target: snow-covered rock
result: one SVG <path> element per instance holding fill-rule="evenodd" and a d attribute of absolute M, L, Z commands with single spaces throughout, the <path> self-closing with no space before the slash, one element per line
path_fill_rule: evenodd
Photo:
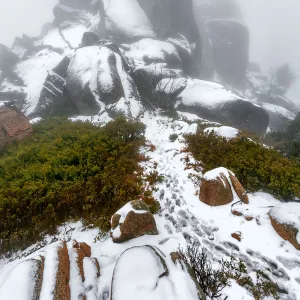
<path fill-rule="evenodd" d="M 138 39 L 143 37 L 147 37 L 154 38 L 156 35 L 153 27 L 147 16 L 143 10 L 140 6 L 137 0 L 125 0 L 121 1 L 117 0 L 104 0 L 104 8 L 106 16 L 106 27 L 110 34 L 117 37 L 127 40 L 131 40 Z"/>
<path fill-rule="evenodd" d="M 62 60 L 53 70 L 48 72 L 48 75 L 43 85 L 43 88 L 36 108 L 34 114 L 45 117 L 52 115 L 57 115 L 67 114 L 75 111 L 70 102 L 70 100 L 65 91 L 66 83 L 67 71 L 70 61 L 69 57 L 64 57 Z"/>
<path fill-rule="evenodd" d="M 245 77 L 249 62 L 249 30 L 244 24 L 239 21 L 228 19 L 213 19 L 206 23 L 211 41 L 214 55 L 214 62 L 217 72 L 224 82 L 236 87 L 245 87 Z"/>
<path fill-rule="evenodd" d="M 166 38 L 173 37 L 178 38 L 178 34 L 183 35 L 190 45 L 192 45 L 191 62 L 190 64 L 185 64 L 184 69 L 187 75 L 199 78 L 201 71 L 201 62 L 202 52 L 200 34 L 197 28 L 196 18 L 194 15 L 194 7 L 193 0 L 162 0 L 158 1 L 138 0 L 138 1 L 153 25 L 158 36 L 158 38 L 165 40 Z"/>
<path fill-rule="evenodd" d="M 269 123 L 269 117 L 267 112 L 263 108 L 237 96 L 232 92 L 228 90 L 223 86 L 216 83 L 205 81 L 188 79 L 187 86 L 178 96 L 178 99 L 175 106 L 178 110 L 196 114 L 200 117 L 212 121 L 229 124 L 238 129 L 253 132 L 259 135 L 265 134 Z"/>
<path fill-rule="evenodd" d="M 105 107 L 105 104 L 112 104 L 118 102 L 124 95 L 124 91 L 118 71 L 117 66 L 117 61 L 115 53 L 106 47 L 92 46 L 90 47 L 85 47 L 77 50 L 74 57 L 72 58 L 67 71 L 67 77 L 66 88 L 71 100 L 77 108 L 79 114 L 95 114 Z"/>
<path fill-rule="evenodd" d="M 142 299 L 146 300 L 155 299 L 161 300 L 166 299 L 180 300 L 181 299 L 204 300 L 204 298 L 199 298 L 197 288 L 194 282 L 191 278 L 187 270 L 182 268 L 182 266 L 174 264 L 170 257 L 166 257 L 161 251 L 151 246 L 142 246 L 140 247 L 134 247 L 127 250 L 121 255 L 116 264 L 113 275 L 112 283 L 111 296 L 111 300 L 132 299 Z"/>
<path fill-rule="evenodd" d="M 225 205 L 231 203 L 234 199 L 238 199 L 247 205 L 249 202 L 248 197 L 245 190 L 239 181 L 232 172 L 222 167 L 210 171 L 204 174 L 200 187 L 200 200 L 204 203 L 211 206 L 216 206 Z"/>
<path fill-rule="evenodd" d="M 296 249 L 300 250 L 300 203 L 283 203 L 282 205 L 274 207 L 270 210 L 269 214 L 271 221 L 273 227 L 280 236 L 285 240 L 289 241 Z"/>
<path fill-rule="evenodd" d="M 145 235 L 157 235 L 158 233 L 155 220 L 153 216 L 150 212 L 148 207 L 143 201 L 139 200 L 135 200 L 128 203 L 124 206 L 112 216 L 111 221 L 111 236 L 114 242 L 118 243 L 122 242 Z"/>
<path fill-rule="evenodd" d="M 125 50 L 125 55 L 131 60 L 135 62 L 135 65 L 140 64 L 144 65 L 148 65 L 152 63 L 166 63 L 168 67 L 178 69 L 182 69 L 182 62 L 179 54 L 175 46 L 171 43 L 154 39 L 148 38 L 144 38 L 135 43 L 127 45 L 124 44 L 123 47 Z"/>
<path fill-rule="evenodd" d="M 58 63 L 62 60 L 62 56 L 56 52 L 52 51 L 48 49 L 44 49 L 39 51 L 26 59 L 19 62 L 15 67 L 15 71 L 20 77 L 23 81 L 26 86 L 22 88 L 27 95 L 27 102 L 32 104 L 27 113 L 30 113 L 34 111 L 38 103 L 44 83 L 48 75 L 48 72 L 58 65 Z"/>

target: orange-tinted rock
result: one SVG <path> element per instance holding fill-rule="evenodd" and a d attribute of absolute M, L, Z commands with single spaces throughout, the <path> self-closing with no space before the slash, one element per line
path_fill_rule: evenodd
<path fill-rule="evenodd" d="M 70 278 L 70 262 L 69 258 L 67 245 L 66 242 L 62 242 L 64 243 L 58 248 L 58 268 L 56 278 L 56 283 L 54 291 L 54 300 L 70 300 L 70 288 L 69 284 Z"/>
<path fill-rule="evenodd" d="M 26 138 L 30 136 L 33 132 L 32 127 L 29 121 L 24 114 L 12 105 L 8 104 L 3 104 L 0 107 L 0 149 L 8 145 L 14 141 L 18 141 Z"/>
<path fill-rule="evenodd" d="M 229 173 L 230 179 L 233 187 L 235 191 L 238 196 L 242 201 L 243 203 L 248 204 L 249 204 L 249 200 L 246 191 L 237 178 L 230 172 Z"/>
<path fill-rule="evenodd" d="M 236 210 L 233 210 L 232 213 L 233 215 L 237 216 L 241 216 L 244 215 L 240 212 Z"/>
<path fill-rule="evenodd" d="M 269 215 L 271 222 L 271 223 L 276 232 L 285 240 L 289 241 L 297 250 L 300 250 L 300 244 L 297 240 L 298 229 L 294 227 L 290 224 L 283 224 L 279 222 L 274 218 L 270 215 L 270 211 L 269 214 Z"/>
<path fill-rule="evenodd" d="M 233 196 L 230 185 L 226 177 L 222 172 L 215 180 L 206 180 L 204 179 L 201 184 L 200 191 L 200 200 L 204 203 L 211 206 L 216 206 L 225 205 L 231 203 L 233 199 Z"/>
<path fill-rule="evenodd" d="M 255 218 L 252 216 L 245 216 L 245 218 L 247 221 L 251 221 Z"/>
<path fill-rule="evenodd" d="M 241 232 L 234 232 L 236 233 L 232 233 L 231 236 L 240 242 L 241 242 Z"/>
<path fill-rule="evenodd" d="M 149 209 L 145 203 L 140 200 L 132 201 L 127 204 L 122 208 L 112 217 L 111 224 L 112 228 L 111 235 L 114 242 L 118 243 L 122 242 L 145 235 L 154 235 L 158 234 L 155 220 Z M 121 219 L 121 215 L 123 215 L 123 219 Z"/>

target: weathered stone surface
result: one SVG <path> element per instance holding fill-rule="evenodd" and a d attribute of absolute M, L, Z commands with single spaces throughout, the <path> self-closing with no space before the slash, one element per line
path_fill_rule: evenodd
<path fill-rule="evenodd" d="M 101 102 L 107 105 L 118 102 L 124 96 L 124 92 L 119 73 L 118 72 L 115 53 L 106 47 L 92 46 L 78 49 L 75 55 L 71 60 L 70 64 L 67 71 L 66 89 L 71 101 L 75 106 L 79 114 L 86 115 L 92 115 L 98 113 L 101 108 Z"/>
<path fill-rule="evenodd" d="M 114 243 L 119 243 L 135 238 L 145 235 L 154 235 L 158 234 L 155 220 L 153 216 L 149 210 L 147 206 L 143 201 L 138 200 L 136 201 L 132 201 L 127 204 L 122 208 L 112 217 L 111 224 L 112 229 L 111 234 Z"/>
<path fill-rule="evenodd" d="M 263 108 L 250 102 L 240 98 L 231 92 L 225 89 L 225 87 L 216 83 L 199 80 L 188 79 L 187 87 L 178 95 L 176 105 L 175 107 L 180 111 L 186 112 L 198 115 L 199 117 L 231 126 L 238 129 L 261 135 L 265 134 L 269 124 L 269 115 Z"/>
<path fill-rule="evenodd" d="M 249 204 L 249 201 L 246 190 L 243 187 L 237 178 L 230 172 L 229 173 L 230 179 L 233 187 L 235 191 L 238 196 L 242 201 L 243 203 L 248 204 Z"/>
<path fill-rule="evenodd" d="M 216 180 L 203 180 L 201 184 L 200 191 L 200 200 L 204 203 L 211 206 L 216 206 L 225 205 L 231 203 L 233 199 L 233 196 L 230 185 L 225 175 L 221 173 Z"/>
<path fill-rule="evenodd" d="M 270 210 L 269 215 L 271 222 L 272 225 L 276 232 L 285 240 L 289 242 L 298 250 L 300 250 L 300 244 L 297 239 L 298 229 L 291 224 L 280 223 L 278 220 L 273 217 L 272 216 L 272 210 Z"/>
<path fill-rule="evenodd" d="M 200 200 L 205 203 L 211 206 L 216 206 L 229 204 L 233 200 L 234 196 L 233 191 L 235 191 L 237 195 L 245 204 L 249 203 L 247 195 L 244 189 L 238 180 L 233 173 L 225 168 L 218 168 L 208 172 L 204 174 L 202 182 L 200 188 Z M 236 215 L 239 215 L 238 212 L 231 212 Z"/>
<path fill-rule="evenodd" d="M 9 103 L 2 103 L 2 106 L 0 106 L 0 149 L 8 145 L 14 141 L 18 141 L 24 139 L 28 137 L 32 134 L 32 127 L 29 121 L 22 112 L 17 109 L 13 104 Z"/>
<path fill-rule="evenodd" d="M 235 232 L 231 234 L 232 237 L 238 241 L 241 242 L 241 235 L 242 237 L 241 232 L 237 231 L 239 232 Z"/>
<path fill-rule="evenodd" d="M 70 278 L 70 263 L 67 245 L 64 241 L 61 246 L 58 249 L 58 268 L 56 276 L 56 283 L 54 291 L 54 300 L 70 300 L 71 298 L 70 288 L 69 284 Z"/>

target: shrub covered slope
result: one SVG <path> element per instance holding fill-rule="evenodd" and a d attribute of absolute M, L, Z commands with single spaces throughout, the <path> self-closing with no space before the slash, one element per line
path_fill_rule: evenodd
<path fill-rule="evenodd" d="M 108 229 L 109 220 L 112 214 L 125 203 L 140 196 L 146 198 L 143 194 L 143 170 L 138 163 L 145 158 L 139 154 L 139 149 L 144 143 L 144 125 L 140 123 L 128 122 L 124 119 L 118 119 L 102 128 L 96 127 L 89 123 L 73 122 L 63 119 L 49 119 L 34 126 L 34 135 L 26 142 L 14 145 L 2 153 L 0 161 L 0 234 L 4 248 L 28 244 L 39 238 L 41 233 L 54 232 L 56 226 L 67 220 L 80 218 L 98 225 L 104 229 Z"/>

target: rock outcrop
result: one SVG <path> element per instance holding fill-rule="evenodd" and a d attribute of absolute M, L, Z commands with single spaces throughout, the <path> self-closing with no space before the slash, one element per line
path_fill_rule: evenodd
<path fill-rule="evenodd" d="M 174 107 L 181 111 L 196 114 L 200 117 L 208 120 L 232 125 L 232 127 L 254 133 L 258 135 L 262 135 L 266 132 L 269 122 L 269 115 L 263 108 L 237 96 L 228 90 L 223 86 L 219 84 L 211 82 L 199 80 L 194 80 L 188 79 L 187 86 L 177 97 L 177 101 Z"/>
<path fill-rule="evenodd" d="M 111 236 L 114 243 L 120 243 L 135 238 L 145 235 L 154 235 L 158 234 L 155 220 L 149 209 L 145 203 L 140 200 L 136 200 L 128 203 L 113 215 L 111 221 Z"/>
<path fill-rule="evenodd" d="M 273 227 L 278 234 L 285 240 L 289 242 L 298 250 L 300 250 L 300 203 L 285 203 L 277 207 L 272 208 L 269 212 L 269 216 Z"/>
<path fill-rule="evenodd" d="M 75 108 L 71 104 L 70 100 L 66 92 L 66 83 L 67 71 L 70 61 L 69 57 L 64 57 L 63 59 L 52 71 L 48 72 L 48 75 L 44 83 L 39 100 L 37 106 L 35 110 L 35 114 L 44 117 L 54 115 L 67 115 L 71 112 L 75 111 Z"/>
<path fill-rule="evenodd" d="M 29 121 L 22 112 L 17 109 L 12 103 L 2 102 L 0 105 L 0 149 L 2 149 L 6 146 L 10 144 L 14 141 L 19 141 L 24 139 L 28 137 L 32 134 L 32 127 Z"/>
<path fill-rule="evenodd" d="M 117 61 L 115 53 L 106 47 L 90 46 L 92 47 L 85 47 L 77 50 L 75 55 L 71 60 L 70 64 L 67 71 L 67 77 L 66 88 L 71 100 L 76 107 L 79 114 L 86 115 L 91 115 L 99 112 L 101 108 L 106 105 L 115 103 L 124 97 L 124 91 L 118 71 L 117 66 Z"/>
<path fill-rule="evenodd" d="M 204 174 L 203 179 L 201 183 L 200 190 L 200 200 L 204 203 L 211 206 L 217 206 L 224 205 L 228 204 L 232 202 L 234 198 L 234 193 L 243 203 L 248 204 L 249 202 L 248 197 L 245 190 L 237 179 L 232 172 L 224 168 L 219 168 L 210 171 Z"/>
<path fill-rule="evenodd" d="M 115 266 L 112 280 L 111 295 L 111 300 L 130 299 L 159 299 L 163 296 L 164 299 L 170 299 L 177 300 L 181 299 L 200 300 L 206 300 L 204 295 L 199 293 L 197 286 L 186 269 L 179 265 L 173 263 L 171 257 L 167 257 L 158 249 L 154 247 L 145 245 L 147 246 L 134 247 L 127 250 L 120 256 Z M 174 279 L 178 278 L 175 274 L 181 278 L 180 286 Z"/>

